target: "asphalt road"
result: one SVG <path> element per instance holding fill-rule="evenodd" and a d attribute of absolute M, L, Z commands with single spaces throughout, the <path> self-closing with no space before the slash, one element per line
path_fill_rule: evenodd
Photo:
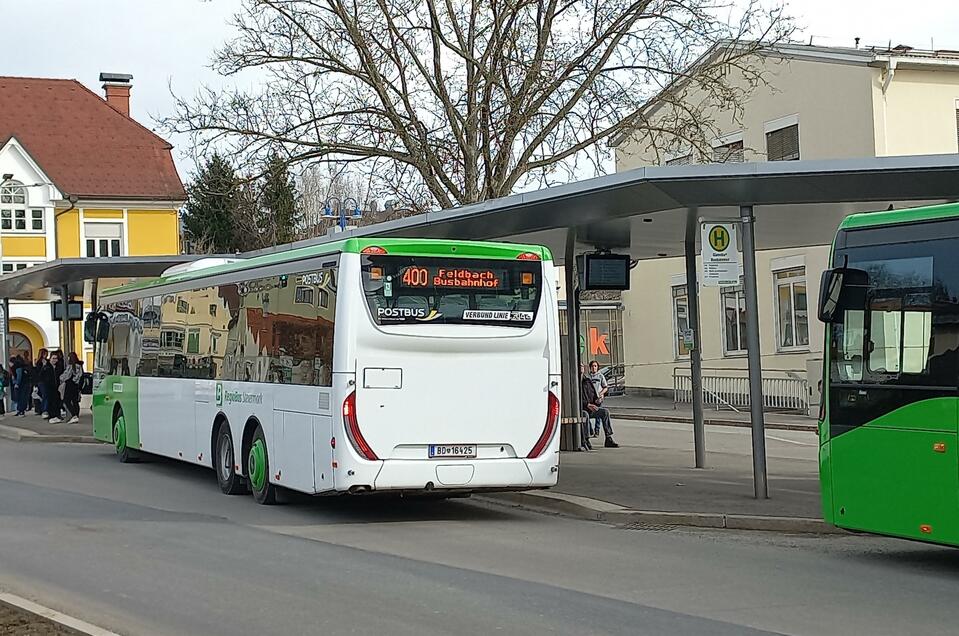
<path fill-rule="evenodd" d="M 955 634 L 954 600 L 959 594 L 959 551 L 868 537 L 787 537 L 771 534 L 653 528 L 629 529 L 535 514 L 468 501 L 437 502 L 299 498 L 272 508 L 256 506 L 251 498 L 220 495 L 212 472 L 164 461 L 135 465 L 119 465 L 107 446 L 16 443 L 0 440 L 0 587 L 108 628 L 128 634 L 539 634 L 746 634 L 767 632 L 797 634 Z"/>

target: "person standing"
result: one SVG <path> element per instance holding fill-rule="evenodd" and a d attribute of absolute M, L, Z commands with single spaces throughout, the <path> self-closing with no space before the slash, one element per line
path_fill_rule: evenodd
<path fill-rule="evenodd" d="M 18 355 L 13 362 L 14 369 L 13 374 L 14 389 L 17 395 L 17 411 L 16 416 L 23 417 L 29 408 L 32 394 L 32 389 L 30 367 L 24 359 Z"/>
<path fill-rule="evenodd" d="M 61 419 L 62 401 L 60 390 L 60 378 L 65 369 L 60 352 L 53 352 L 50 356 L 48 364 L 46 366 L 42 381 L 47 397 L 47 404 L 49 416 L 49 422 L 54 424 L 64 421 Z"/>
<path fill-rule="evenodd" d="M 34 410 L 36 415 L 39 415 L 45 419 L 49 417 L 47 403 L 48 396 L 47 391 L 48 382 L 46 381 L 46 377 L 53 372 L 49 367 L 48 359 L 49 353 L 46 348 L 41 348 L 38 353 L 38 356 L 33 367 L 33 376 L 35 379 L 37 392 L 39 399 L 34 401 Z"/>
<path fill-rule="evenodd" d="M 589 371 L 588 378 L 592 381 L 598 397 L 598 404 L 601 406 L 608 392 L 608 383 L 605 375 L 600 372 L 600 366 L 597 360 L 592 360 L 589 365 Z M 599 437 L 600 424 L 597 418 L 595 427 L 590 423 L 590 437 Z M 587 421 L 592 422 L 593 418 Z"/>
<path fill-rule="evenodd" d="M 70 352 L 65 370 L 60 377 L 64 389 L 63 393 L 65 410 L 66 409 L 71 417 L 68 423 L 75 423 L 79 422 L 80 403 L 80 387 L 82 382 L 83 372 L 83 368 L 82 363 L 75 352 Z"/>
<path fill-rule="evenodd" d="M 615 448 L 620 447 L 613 438 L 613 431 L 608 410 L 600 405 L 600 400 L 598 396 L 593 383 L 586 372 L 586 365 L 580 364 L 581 386 L 581 398 L 583 410 L 587 412 L 589 416 L 597 418 L 600 422 L 603 428 L 605 436 L 605 441 L 604 446 L 608 448 Z"/>
<path fill-rule="evenodd" d="M 9 389 L 9 374 L 5 368 L 0 367 L 0 418 L 4 417 L 6 412 L 5 403 L 7 393 Z"/>

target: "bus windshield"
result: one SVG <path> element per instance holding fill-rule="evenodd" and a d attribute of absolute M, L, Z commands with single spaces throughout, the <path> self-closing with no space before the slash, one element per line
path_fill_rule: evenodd
<path fill-rule="evenodd" d="M 846 309 L 842 322 L 833 326 L 830 378 L 832 383 L 955 385 L 954 358 L 959 341 L 954 267 L 956 258 L 941 240 L 847 248 L 837 253 L 836 261 L 868 272 L 869 286 L 864 307 Z"/>
<path fill-rule="evenodd" d="M 488 325 L 528 328 L 533 325 L 539 304 L 542 287 L 542 263 L 538 261 L 512 261 L 456 258 L 365 255 L 362 266 L 363 287 L 372 318 L 377 325 L 432 324 L 455 324 Z"/>

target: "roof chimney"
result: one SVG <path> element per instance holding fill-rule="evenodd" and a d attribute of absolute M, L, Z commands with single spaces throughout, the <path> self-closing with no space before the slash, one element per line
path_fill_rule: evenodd
<path fill-rule="evenodd" d="M 129 102 L 133 76 L 129 74 L 113 73 L 100 72 L 99 79 L 103 84 L 104 94 L 106 102 L 116 110 L 129 118 L 130 112 Z"/>

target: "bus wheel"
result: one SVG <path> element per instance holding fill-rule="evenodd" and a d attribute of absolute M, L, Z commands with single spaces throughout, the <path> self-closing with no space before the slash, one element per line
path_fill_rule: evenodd
<path fill-rule="evenodd" d="M 127 446 L 127 432 L 124 415 L 121 409 L 115 416 L 113 426 L 113 440 L 116 453 L 122 463 L 133 463 L 136 459 L 136 452 Z"/>
<path fill-rule="evenodd" d="M 266 442 L 261 426 L 257 425 L 254 433 L 247 460 L 247 474 L 255 501 L 260 504 L 271 505 L 276 502 L 276 487 L 269 480 L 269 461 Z"/>
<path fill-rule="evenodd" d="M 215 450 L 215 466 L 219 485 L 222 492 L 228 495 L 237 495 L 245 492 L 245 486 L 242 478 L 235 472 L 234 447 L 229 425 L 225 421 L 219 428 Z"/>

